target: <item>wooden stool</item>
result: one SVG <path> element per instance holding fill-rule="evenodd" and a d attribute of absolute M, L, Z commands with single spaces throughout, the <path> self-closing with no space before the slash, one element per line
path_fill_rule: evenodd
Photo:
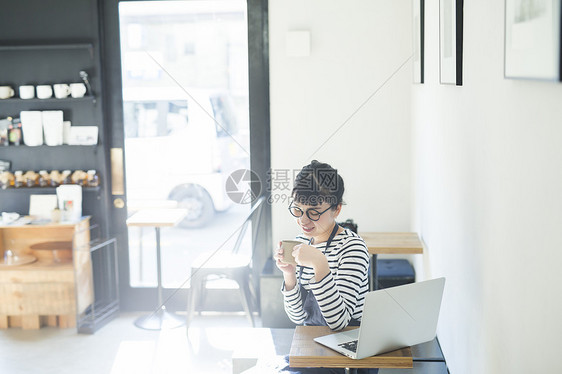
<path fill-rule="evenodd" d="M 72 255 L 73 243 L 70 241 L 54 241 L 50 242 L 43 242 L 34 244 L 30 246 L 30 248 L 35 256 L 39 259 L 49 260 L 56 263 L 67 262 L 72 261 Z"/>

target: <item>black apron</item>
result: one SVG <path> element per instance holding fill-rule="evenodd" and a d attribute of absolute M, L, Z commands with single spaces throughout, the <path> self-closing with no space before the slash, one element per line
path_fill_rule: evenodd
<path fill-rule="evenodd" d="M 313 292 L 305 289 L 301 283 L 301 278 L 304 270 L 301 265 L 299 272 L 299 276 L 298 279 L 304 311 L 306 312 L 307 316 L 304 321 L 304 326 L 328 326 L 321 312 L 320 308 Z M 325 251 L 327 251 L 340 226 L 336 223 L 326 243 Z M 359 326 L 360 321 L 352 318 L 347 326 Z"/>

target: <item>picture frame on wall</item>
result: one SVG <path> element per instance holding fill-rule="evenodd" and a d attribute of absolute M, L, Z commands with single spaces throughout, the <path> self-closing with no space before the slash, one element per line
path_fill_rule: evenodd
<path fill-rule="evenodd" d="M 505 29 L 504 52 L 504 77 L 511 79 L 528 79 L 552 81 L 562 81 L 561 48 L 561 24 L 562 12 L 560 0 L 505 0 Z"/>
<path fill-rule="evenodd" d="M 439 0 L 440 40 L 440 83 L 461 86 L 463 82 L 462 76 L 463 44 L 463 0 Z"/>
<path fill-rule="evenodd" d="M 413 18 L 413 82 L 421 84 L 424 83 L 424 34 L 425 0 L 412 0 Z"/>

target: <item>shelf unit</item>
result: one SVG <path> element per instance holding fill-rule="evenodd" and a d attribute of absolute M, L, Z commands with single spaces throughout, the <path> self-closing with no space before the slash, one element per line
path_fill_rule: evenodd
<path fill-rule="evenodd" d="M 19 146 L 0 146 L 0 159 L 11 162 L 11 171 L 20 170 L 24 171 L 53 170 L 97 170 L 103 181 L 106 161 L 101 140 L 103 136 L 103 114 L 101 106 L 96 102 L 99 98 L 91 93 L 102 91 L 88 86 L 87 96 L 79 98 L 68 97 L 60 99 L 54 97 L 46 99 L 23 99 L 16 97 L 0 100 L 0 119 L 9 116 L 16 118 L 22 110 L 63 110 L 65 120 L 72 121 L 72 126 L 93 125 L 99 128 L 98 142 L 94 145 L 27 146 L 23 144 Z M 0 58 L 3 62 L 3 72 L 10 72 L 9 81 L 4 78 L 0 78 L 6 84 L 12 85 L 17 92 L 18 85 L 80 82 L 79 71 L 100 71 L 101 64 L 99 58 L 95 58 L 97 49 L 92 41 L 60 39 L 40 40 L 0 40 Z M 56 192 L 55 187 L 23 187 L 0 190 L 0 211 L 16 211 L 21 214 L 27 214 L 26 210 L 29 205 L 28 194 L 47 194 Z M 101 217 L 104 208 L 100 205 L 106 196 L 104 183 L 100 187 L 84 188 L 83 211 L 87 214 Z M 99 88 L 101 84 L 100 77 L 91 77 L 90 84 Z M 36 64 L 40 59 L 41 65 Z M 25 131 L 23 137 L 25 141 Z"/>
<path fill-rule="evenodd" d="M 115 276 L 107 277 L 108 267 L 112 275 L 116 269 L 116 243 L 109 236 L 109 212 L 111 208 L 109 153 L 106 139 L 110 139 L 106 124 L 103 76 L 105 69 L 102 63 L 102 35 L 99 3 L 95 1 L 80 1 L 64 0 L 56 7 L 45 7 L 41 1 L 33 0 L 26 5 L 19 2 L 6 3 L 5 13 L 10 14 L 0 26 L 0 80 L 2 85 L 11 85 L 17 92 L 19 86 L 82 82 L 80 71 L 88 72 L 90 85 L 85 97 L 79 98 L 20 99 L 18 91 L 15 98 L 0 100 L 0 118 L 10 117 L 17 118 L 21 111 L 63 110 L 64 121 L 71 121 L 72 126 L 98 126 L 98 140 L 96 145 L 26 146 L 14 146 L 0 147 L 0 159 L 12 162 L 9 170 L 83 170 L 96 169 L 100 177 L 100 187 L 83 188 L 82 201 L 82 215 L 91 217 L 91 224 L 97 223 L 99 234 L 95 238 L 106 238 L 101 244 L 90 241 L 91 266 L 95 291 L 93 302 L 77 317 L 76 326 L 79 332 L 93 332 L 118 309 L 118 299 L 113 291 L 117 284 Z M 0 211 L 15 212 L 25 215 L 29 212 L 29 196 L 36 194 L 56 194 L 56 187 L 22 187 L 24 188 L 0 190 Z M 110 290 L 106 292 L 102 281 L 108 278 L 113 284 Z"/>
<path fill-rule="evenodd" d="M 0 103 L 21 104 L 25 104 L 32 103 L 30 104 L 45 103 L 53 103 L 76 102 L 90 102 L 88 101 L 95 102 L 97 97 L 90 95 L 88 95 L 80 98 L 76 98 L 70 97 L 60 99 L 52 97 L 53 98 L 41 99 L 37 98 L 27 99 L 16 98 L 0 99 Z"/>
<path fill-rule="evenodd" d="M 49 192 L 53 193 L 55 192 L 57 187 L 22 187 L 16 188 L 10 187 L 12 188 L 0 189 L 0 192 L 30 192 L 34 193 L 39 192 Z M 98 186 L 99 187 L 82 187 L 82 191 L 87 192 L 99 192 L 102 188 Z"/>
<path fill-rule="evenodd" d="M 93 59 L 94 55 L 94 48 L 93 44 L 89 42 L 47 43 L 32 42 L 32 43 L 13 44 L 12 42 L 0 42 L 0 52 L 19 51 L 26 51 L 49 50 L 72 50 L 87 49 L 90 53 L 90 58 Z"/>
<path fill-rule="evenodd" d="M 24 144 L 16 146 L 12 145 L 8 146 L 0 146 L 0 151 L 5 150 L 13 151 L 17 151 L 17 149 L 22 149 L 26 151 L 24 152 L 27 152 L 31 149 L 41 149 L 46 148 L 51 150 L 61 148 L 85 147 L 89 147 L 93 149 L 94 149 L 100 144 L 84 145 L 74 145 L 66 144 L 54 146 L 45 145 L 45 144 L 37 146 L 31 146 L 23 145 Z"/>

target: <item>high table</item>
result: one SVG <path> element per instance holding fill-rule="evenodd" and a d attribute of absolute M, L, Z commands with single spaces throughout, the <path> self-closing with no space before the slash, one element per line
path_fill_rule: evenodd
<path fill-rule="evenodd" d="M 378 254 L 423 254 L 423 245 L 417 233 L 413 232 L 360 232 L 359 234 L 365 242 L 372 257 L 371 265 L 370 284 L 370 290 L 376 290 L 378 285 L 376 281 L 376 260 Z"/>
<path fill-rule="evenodd" d="M 167 311 L 163 302 L 162 293 L 161 262 L 160 229 L 163 227 L 173 227 L 183 220 L 187 214 L 187 209 L 146 209 L 137 212 L 127 219 L 127 226 L 134 226 L 143 227 L 150 226 L 155 228 L 156 236 L 157 269 L 158 289 L 158 309 L 150 314 L 140 317 L 134 322 L 137 327 L 149 330 L 160 330 L 165 327 L 169 328 L 173 328 L 181 326 L 185 323 L 185 319 L 179 317 L 173 313 Z"/>
<path fill-rule="evenodd" d="M 390 352 L 357 360 L 348 357 L 334 351 L 314 341 L 314 338 L 332 333 L 336 333 L 326 326 L 297 326 L 294 335 L 289 356 L 289 365 L 296 368 L 309 367 L 340 368 L 345 368 L 348 373 L 358 368 L 412 368 L 413 364 L 412 353 L 410 347 L 408 347 Z M 352 329 L 358 327 L 349 327 L 345 329 Z"/>

